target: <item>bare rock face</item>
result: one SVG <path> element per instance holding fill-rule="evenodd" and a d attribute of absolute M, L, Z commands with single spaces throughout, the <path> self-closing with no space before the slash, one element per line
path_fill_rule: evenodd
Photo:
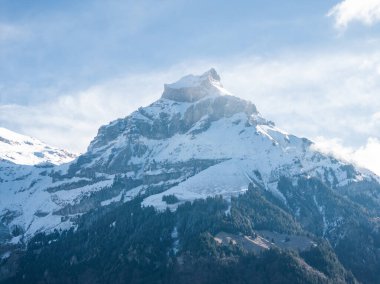
<path fill-rule="evenodd" d="M 223 86 L 220 82 L 220 77 L 214 69 L 209 70 L 200 76 L 189 75 L 184 77 L 176 83 L 170 84 L 165 84 L 163 93 L 162 98 L 176 101 L 181 102 L 194 102 L 211 95 L 218 95 L 224 92 Z"/>

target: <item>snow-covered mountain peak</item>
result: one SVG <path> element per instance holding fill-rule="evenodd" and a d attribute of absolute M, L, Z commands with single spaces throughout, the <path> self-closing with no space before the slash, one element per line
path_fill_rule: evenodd
<path fill-rule="evenodd" d="M 174 83 L 170 84 L 165 84 L 163 93 L 162 98 L 169 99 L 174 101 L 185 102 L 194 102 L 208 96 L 225 95 L 230 93 L 224 89 L 220 81 L 220 77 L 214 68 L 210 69 L 201 75 L 188 75 L 182 78 L 178 81 Z"/>
<path fill-rule="evenodd" d="M 76 155 L 64 150 L 58 149 L 47 145 L 37 139 L 14 132 L 5 128 L 0 127 L 0 160 L 5 160 L 15 164 L 26 165 L 35 165 L 43 163 L 51 163 L 56 165 L 69 162 L 76 158 Z"/>
<path fill-rule="evenodd" d="M 220 81 L 220 77 L 214 68 L 211 68 L 211 69 L 198 76 L 190 74 L 183 77 L 176 82 L 171 84 L 166 84 L 167 88 L 178 89 L 196 87 L 206 83 L 213 84 L 221 85 Z"/>
<path fill-rule="evenodd" d="M 101 127 L 86 152 L 71 163 L 51 168 L 24 166 L 4 162 L 0 164 L 0 217 L 6 216 L 7 220 L 5 224 L 10 230 L 16 226 L 22 228 L 25 236 L 33 236 L 36 232 L 58 228 L 68 228 L 74 224 L 77 216 L 97 207 L 127 201 L 139 196 L 144 198 L 143 206 L 153 206 L 158 209 L 174 209 L 184 202 L 216 195 L 220 195 L 227 199 L 245 192 L 251 183 L 271 193 L 288 207 L 288 199 L 278 188 L 282 177 L 290 178 L 296 185 L 298 179 L 318 178 L 333 190 L 345 190 L 356 185 L 359 190 L 367 184 L 379 185 L 375 175 L 361 171 L 353 166 L 313 150 L 310 140 L 286 133 L 260 115 L 253 103 L 225 93 L 216 71 L 212 69 L 200 76 L 186 76 L 174 84 L 166 85 L 163 97 L 148 106 L 140 108 L 125 118 L 121 118 Z M 31 159 L 36 152 L 45 154 L 46 146 L 37 140 L 2 130 L 0 134 L 0 159 L 18 161 L 25 156 Z M 165 202 L 165 195 L 174 197 L 175 203 Z M 380 204 L 380 198 L 375 197 L 374 204 Z"/>

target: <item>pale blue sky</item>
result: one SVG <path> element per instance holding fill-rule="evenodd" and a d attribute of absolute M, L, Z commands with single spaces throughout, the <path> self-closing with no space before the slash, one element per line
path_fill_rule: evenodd
<path fill-rule="evenodd" d="M 292 0 L 240 1 L 194 0 L 190 1 L 151 0 L 127 1 L 0 0 L 0 125 L 25 134 L 32 135 L 51 144 L 75 151 L 83 152 L 100 125 L 127 115 L 140 105 L 145 105 L 159 97 L 164 83 L 168 83 L 190 72 L 199 74 L 213 66 L 217 69 L 226 88 L 236 95 L 253 101 L 264 115 L 288 131 L 318 141 L 320 145 L 351 156 L 362 152 L 366 155 L 380 154 L 380 39 L 380 1 L 352 0 Z M 374 144 L 376 149 L 368 151 Z"/>
<path fill-rule="evenodd" d="M 328 10 L 339 1 L 294 0 L 290 1 L 271 0 L 263 1 L 206 1 L 202 0 L 194 1 L 147 0 L 133 1 L 82 1 L 0 0 L 0 25 L 7 27 L 14 33 L 0 41 L 0 94 L 2 103 L 14 103 L 23 104 L 34 103 L 68 90 L 79 89 L 125 73 L 167 68 L 179 62 L 204 59 L 217 61 L 236 56 L 255 55 L 269 56 L 285 51 L 315 49 L 344 49 L 348 45 L 359 45 L 362 40 L 371 37 L 374 29 L 363 28 L 346 33 L 344 37 L 338 37 L 332 23 L 333 19 L 326 17 Z"/>

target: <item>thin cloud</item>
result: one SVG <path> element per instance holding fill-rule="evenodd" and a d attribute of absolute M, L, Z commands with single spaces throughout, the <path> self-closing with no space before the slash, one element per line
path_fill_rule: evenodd
<path fill-rule="evenodd" d="M 330 138 L 338 137 L 356 147 L 364 144 L 369 136 L 376 136 L 380 129 L 380 121 L 378 113 L 380 106 L 378 95 L 380 91 L 380 76 L 377 70 L 380 65 L 380 54 L 376 52 L 369 52 L 361 54 L 356 52 L 347 53 L 329 52 L 316 55 L 300 54 L 267 59 L 263 58 L 244 59 L 243 63 L 235 64 L 225 67 L 225 71 L 221 71 L 223 81 L 228 89 L 239 96 L 253 101 L 264 115 L 275 122 L 281 127 L 295 134 L 312 138 L 320 136 L 325 136 Z"/>
<path fill-rule="evenodd" d="M 380 0 L 345 0 L 334 6 L 327 15 L 334 18 L 335 22 L 335 27 L 338 29 L 345 29 L 350 23 L 355 22 L 359 22 L 368 26 L 370 26 L 380 21 Z"/>
<path fill-rule="evenodd" d="M 26 34 L 24 30 L 20 27 L 13 25 L 2 23 L 0 23 L 0 43 L 3 42 L 14 40 L 22 38 Z"/>
<path fill-rule="evenodd" d="M 93 86 L 78 93 L 63 95 L 46 102 L 29 105 L 0 105 L 0 125 L 15 131 L 28 135 L 36 137 L 45 142 L 51 145 L 70 150 L 77 153 L 84 152 L 87 147 L 101 125 L 107 124 L 111 121 L 126 116 L 141 106 L 145 106 L 159 98 L 163 88 L 163 82 L 170 82 L 177 79 L 175 74 L 178 72 L 173 69 L 160 72 L 128 75 Z"/>
<path fill-rule="evenodd" d="M 319 151 L 333 156 L 337 158 L 354 164 L 360 167 L 366 168 L 370 170 L 376 174 L 380 176 L 380 161 L 374 157 L 380 157 L 380 139 L 369 137 L 366 144 L 356 149 L 351 147 L 345 146 L 342 140 L 337 138 L 331 139 L 327 139 L 323 137 L 317 137 L 315 140 L 314 149 Z"/>

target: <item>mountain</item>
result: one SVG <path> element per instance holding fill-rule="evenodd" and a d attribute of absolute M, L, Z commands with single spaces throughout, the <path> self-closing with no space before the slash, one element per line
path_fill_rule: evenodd
<path fill-rule="evenodd" d="M 15 164 L 28 165 L 35 165 L 45 163 L 49 163 L 57 165 L 70 162 L 76 158 L 76 155 L 67 151 L 55 148 L 45 144 L 37 139 L 16 133 L 5 128 L 0 127 L 0 160 L 8 161 Z"/>
<path fill-rule="evenodd" d="M 25 223 L 25 219 L 33 216 L 37 209 L 32 205 L 28 209 L 29 197 L 33 192 L 27 192 L 21 193 L 25 187 L 37 182 L 43 172 L 56 166 L 73 161 L 78 156 L 72 153 L 50 146 L 34 138 L 16 133 L 4 128 L 0 128 L 0 211 L 1 218 L 0 229 L 0 242 L 4 242 L 10 241 L 11 231 L 23 228 L 29 224 Z M 10 225 L 9 221 L 16 217 L 20 217 L 19 222 Z M 12 241 L 19 243 L 19 237 Z M 25 211 L 25 216 L 21 216 Z M 29 209 L 34 212 L 28 211 Z"/>
<path fill-rule="evenodd" d="M 2 247 L 4 264 L 12 281 L 27 282 L 103 282 L 123 283 L 157 282 L 178 283 L 196 282 L 241 283 L 253 278 L 259 283 L 335 283 L 356 282 L 373 283 L 379 281 L 380 253 L 379 215 L 380 211 L 380 179 L 375 174 L 316 151 L 312 141 L 286 133 L 261 116 L 255 105 L 232 95 L 223 87 L 216 70 L 212 69 L 199 76 L 189 75 L 172 84 L 166 84 L 161 98 L 147 107 L 140 108 L 128 116 L 101 127 L 85 153 L 70 163 L 59 166 L 22 166 L 12 175 L 2 172 L 0 178 L 0 215 L 2 227 Z M 25 251 L 21 256 L 12 258 L 13 251 Z M 11 269 L 18 263 L 20 272 Z"/>

